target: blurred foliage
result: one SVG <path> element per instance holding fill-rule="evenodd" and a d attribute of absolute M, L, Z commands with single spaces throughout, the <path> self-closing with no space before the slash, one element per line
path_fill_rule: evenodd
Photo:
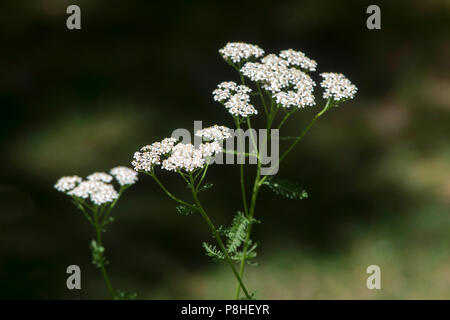
<path fill-rule="evenodd" d="M 233 125 L 223 108 L 212 101 L 211 92 L 219 81 L 238 79 L 216 51 L 229 41 L 245 41 L 259 45 L 270 53 L 291 47 L 302 51 L 319 62 L 319 71 L 342 72 L 360 88 L 356 99 L 327 114 L 296 149 L 279 174 L 301 183 L 308 192 L 308 200 L 294 201 L 279 198 L 267 189 L 262 192 L 255 217 L 263 222 L 255 226 L 254 238 L 259 244 L 258 268 L 248 267 L 246 275 L 258 298 L 450 298 L 450 233 L 450 53 L 449 32 L 450 4 L 447 0 L 381 2 L 382 30 L 370 31 L 365 27 L 367 1 L 225 1 L 92 1 L 40 0 L 32 1 L 3 1 L 0 5 L 0 22 L 2 74 L 0 81 L 0 138 L 0 298 L 14 299 L 77 298 L 107 298 L 102 280 L 90 262 L 89 245 L 92 233 L 82 217 L 65 197 L 51 188 L 59 176 L 107 170 L 116 165 L 127 165 L 137 148 L 169 135 L 175 127 L 193 129 L 193 120 L 203 120 L 205 125 Z M 110 276 L 117 287 L 129 288 L 141 298 L 229 298 L 236 285 L 228 271 L 205 256 L 200 243 L 211 238 L 200 217 L 179 215 L 149 177 L 141 176 L 138 184 L 121 200 L 115 210 L 116 221 L 104 239 L 108 252 Z M 215 184 L 213 191 L 201 195 L 218 224 L 228 225 L 239 205 L 238 170 L 232 165 L 211 168 L 208 181 Z M 67 31 L 65 8 L 74 2 L 82 7 L 82 31 Z M 78 264 L 82 270 L 82 291 L 68 291 L 65 286 L 67 265 Z M 381 266 L 383 291 L 370 291 L 365 287 L 367 266 L 373 264 Z M 301 111 L 286 124 L 286 135 L 296 135 L 312 116 L 315 110 Z M 185 185 L 167 173 L 162 177 L 176 194 L 188 194 Z"/>

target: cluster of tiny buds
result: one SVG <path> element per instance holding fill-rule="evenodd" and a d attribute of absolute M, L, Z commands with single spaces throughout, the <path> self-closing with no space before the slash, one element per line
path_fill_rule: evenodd
<path fill-rule="evenodd" d="M 85 180 L 78 176 L 65 176 L 60 178 L 54 186 L 56 190 L 63 192 L 70 196 L 77 197 L 75 198 L 89 199 L 96 205 L 102 205 L 113 201 L 118 198 L 119 194 L 111 183 L 114 177 L 121 186 L 126 186 L 134 184 L 138 180 L 136 171 L 126 167 L 120 166 L 111 169 L 109 174 L 102 172 L 96 172 L 87 176 Z"/>
<path fill-rule="evenodd" d="M 230 42 L 223 48 L 218 51 L 224 59 L 232 61 L 234 63 L 238 63 L 244 60 L 248 60 L 252 58 L 258 58 L 264 55 L 264 50 L 259 47 L 255 45 L 239 42 Z"/>
<path fill-rule="evenodd" d="M 357 87 L 350 82 L 343 74 L 339 73 L 320 73 L 323 80 L 320 85 L 325 89 L 323 96 L 326 99 L 331 98 L 336 101 L 340 101 L 349 99 L 353 99 L 357 91 Z"/>
<path fill-rule="evenodd" d="M 237 85 L 235 82 L 229 81 L 220 83 L 217 87 L 213 92 L 213 96 L 214 100 L 223 103 L 228 112 L 234 116 L 242 117 L 246 117 L 257 114 L 259 112 L 250 103 L 250 96 L 249 94 L 252 90 L 248 87 L 244 85 Z"/>

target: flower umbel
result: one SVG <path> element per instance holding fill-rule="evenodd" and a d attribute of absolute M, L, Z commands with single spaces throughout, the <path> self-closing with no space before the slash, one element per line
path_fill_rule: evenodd
<path fill-rule="evenodd" d="M 353 99 L 357 91 L 357 87 L 350 82 L 343 74 L 339 73 L 322 73 L 320 74 L 323 79 L 321 83 L 321 87 L 325 89 L 323 96 L 326 99 L 331 98 L 336 101 L 340 101 L 344 100 Z"/>
<path fill-rule="evenodd" d="M 115 205 L 124 191 L 137 181 L 137 173 L 129 168 L 120 166 L 110 170 L 111 175 L 103 172 L 96 172 L 87 176 L 86 181 L 77 176 L 67 176 L 60 178 L 54 186 L 58 191 L 62 192 L 71 197 L 76 207 L 82 212 L 84 216 L 93 227 L 95 232 L 95 240 L 91 240 L 91 245 L 92 263 L 100 269 L 105 282 L 112 299 L 120 299 L 124 297 L 134 297 L 134 295 L 124 295 L 122 292 L 114 290 L 105 267 L 107 261 L 104 254 L 105 250 L 102 244 L 102 238 L 101 234 L 106 231 L 106 226 L 114 220 L 110 215 L 112 209 Z M 121 189 L 117 192 L 112 183 L 115 178 Z"/>
<path fill-rule="evenodd" d="M 224 126 L 215 125 L 210 127 L 199 130 L 195 133 L 195 135 L 203 138 L 203 140 L 210 141 L 215 141 L 217 142 L 222 141 L 231 137 L 230 129 Z"/>
<path fill-rule="evenodd" d="M 73 189 L 74 187 L 82 181 L 82 178 L 78 176 L 65 176 L 60 178 L 54 186 L 56 190 L 60 191 L 61 192 L 66 192 Z"/>
<path fill-rule="evenodd" d="M 225 60 L 229 59 L 234 63 L 238 63 L 243 60 L 247 60 L 251 58 L 259 58 L 264 54 L 264 50 L 255 45 L 253 45 L 241 42 L 230 42 L 223 48 L 218 51 Z"/>

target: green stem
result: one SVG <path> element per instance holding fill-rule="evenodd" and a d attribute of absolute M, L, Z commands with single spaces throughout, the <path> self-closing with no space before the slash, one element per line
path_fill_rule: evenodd
<path fill-rule="evenodd" d="M 247 217 L 249 221 L 246 238 L 244 244 L 242 255 L 239 272 L 239 275 L 242 280 L 243 277 L 246 260 L 247 253 L 249 246 L 251 232 L 253 223 L 257 197 L 258 197 L 259 190 L 261 186 L 260 181 L 260 177 L 261 163 L 259 157 L 258 158 L 257 171 L 254 183 L 252 196 L 250 206 L 249 213 Z M 236 291 L 235 299 L 238 299 L 240 295 L 241 285 L 238 283 Z"/>
<path fill-rule="evenodd" d="M 282 120 L 279 124 L 277 128 L 278 129 L 280 129 L 287 120 L 292 114 L 298 110 L 299 109 L 295 107 L 291 107 L 294 109 L 291 111 L 286 113 L 286 114 Z"/>
<path fill-rule="evenodd" d="M 209 163 L 208 161 L 203 169 L 203 172 L 201 177 L 196 187 L 196 191 L 198 191 L 201 186 L 202 183 L 206 175 L 207 169 L 208 171 Z"/>
<path fill-rule="evenodd" d="M 244 212 L 247 216 L 248 213 L 248 209 L 246 191 L 245 184 L 244 169 L 244 165 L 242 162 L 240 165 L 240 181 L 242 198 L 243 202 Z M 237 129 L 240 129 L 240 124 L 239 119 L 236 118 L 238 117 L 234 117 L 235 123 Z M 238 144 L 239 142 L 239 147 L 242 142 L 239 138 Z"/>
<path fill-rule="evenodd" d="M 249 221 L 246 238 L 244 244 L 243 252 L 241 261 L 240 268 L 239 276 L 243 279 L 244 270 L 245 266 L 247 251 L 248 251 L 254 217 L 256 202 L 260 188 L 264 182 L 270 174 L 270 173 L 262 178 L 261 179 L 260 172 L 261 164 L 258 156 L 258 165 L 250 206 L 249 213 L 248 217 Z M 277 166 L 282 161 L 295 146 L 305 135 L 313 125 L 317 119 L 325 113 L 332 105 L 331 100 L 328 100 L 324 108 L 317 114 L 303 131 L 300 136 L 298 136 L 294 142 L 283 154 L 278 161 Z M 240 284 L 238 283 L 236 294 L 236 298 L 239 298 L 240 292 Z M 274 109 L 272 105 L 270 117 L 272 118 L 268 122 L 271 126 L 273 119 L 272 113 Z M 286 115 L 288 117 L 294 112 Z M 268 130 L 271 128 L 269 126 Z"/>
<path fill-rule="evenodd" d="M 281 156 L 274 167 L 275 169 L 281 163 L 292 150 L 303 138 L 306 134 L 311 128 L 314 124 L 328 109 L 332 107 L 332 103 L 330 98 L 326 104 L 324 108 L 318 113 L 317 113 L 307 126 L 302 132 L 288 148 Z M 265 176 L 265 177 L 261 179 L 260 184 L 264 183 L 268 176 L 270 176 L 273 169 Z"/>
<path fill-rule="evenodd" d="M 226 261 L 232 270 L 236 278 L 245 294 L 247 298 L 251 298 L 251 297 L 246 288 L 242 280 L 233 264 L 233 263 L 229 255 L 217 230 L 204 209 L 203 208 L 198 198 L 196 190 L 193 186 L 194 182 L 191 174 L 191 192 L 194 200 L 196 204 L 196 208 L 200 213 L 204 219 L 207 223 L 213 234 L 219 246 L 225 257 Z"/>
<path fill-rule="evenodd" d="M 112 299 L 116 299 L 117 297 L 113 288 L 110 280 L 104 265 L 104 261 L 103 252 L 102 253 L 102 257 L 99 262 L 100 265 L 100 269 L 105 282 Z M 104 247 L 102 246 L 102 242 L 101 227 L 99 226 L 98 215 L 98 207 L 96 207 L 94 211 L 94 225 L 96 232 L 97 243 L 99 247 Z"/>
<path fill-rule="evenodd" d="M 257 82 L 256 86 L 257 86 L 258 93 L 262 102 L 263 106 L 266 116 L 267 118 L 269 115 L 269 114 L 267 106 L 265 102 L 264 96 L 261 89 L 259 84 Z"/>
<path fill-rule="evenodd" d="M 153 172 L 149 172 L 151 173 L 148 173 L 157 183 L 166 194 L 173 200 L 181 204 L 189 207 L 193 207 L 193 205 L 186 202 L 176 197 L 166 189 L 159 179 L 156 176 Z"/>

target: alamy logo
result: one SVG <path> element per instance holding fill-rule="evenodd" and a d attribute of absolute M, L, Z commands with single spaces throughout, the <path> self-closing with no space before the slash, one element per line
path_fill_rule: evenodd
<path fill-rule="evenodd" d="M 366 285 L 369 290 L 377 289 L 381 289 L 381 270 L 379 266 L 377 265 L 371 265 L 367 267 L 366 273 L 371 275 L 367 278 Z"/>
<path fill-rule="evenodd" d="M 81 10 L 79 6 L 75 5 L 71 5 L 67 7 L 66 12 L 66 13 L 71 15 L 66 19 L 66 25 L 69 30 L 75 30 L 73 29 L 80 30 L 81 28 Z"/>
<path fill-rule="evenodd" d="M 81 270 L 79 266 L 77 265 L 71 265 L 67 267 L 66 272 L 66 273 L 71 275 L 66 279 L 66 285 L 69 290 L 77 289 L 81 289 Z"/>
<path fill-rule="evenodd" d="M 377 5 L 371 5 L 367 7 L 366 12 L 368 14 L 372 14 L 367 18 L 366 22 L 366 25 L 369 30 L 377 29 L 381 29 L 381 10 L 379 6 Z"/>

